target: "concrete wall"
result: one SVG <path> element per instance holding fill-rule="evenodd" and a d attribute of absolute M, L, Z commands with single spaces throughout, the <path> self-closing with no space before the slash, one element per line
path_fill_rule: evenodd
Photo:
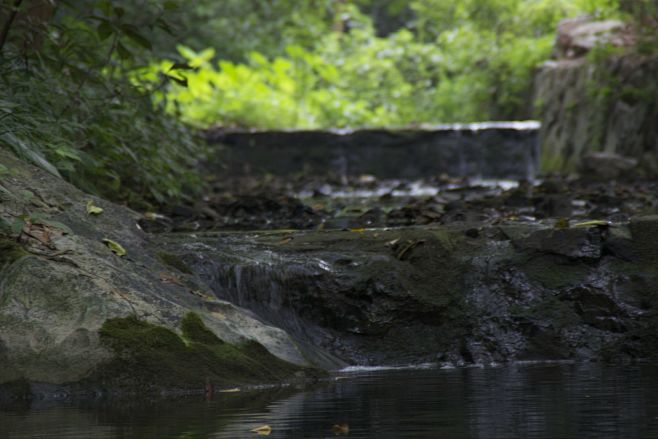
<path fill-rule="evenodd" d="M 226 146 L 221 151 L 221 164 L 225 167 L 222 172 L 235 175 L 247 173 L 258 174 L 268 173 L 277 174 L 312 173 L 350 175 L 370 174 L 382 178 L 421 178 L 444 173 L 455 176 L 478 176 L 488 178 L 507 178 L 516 179 L 533 177 L 538 169 L 539 152 L 537 139 L 539 125 L 536 121 L 450 125 L 413 129 L 369 129 L 350 131 L 333 130 L 323 131 L 265 131 L 259 132 L 210 130 L 207 135 L 210 142 Z"/>

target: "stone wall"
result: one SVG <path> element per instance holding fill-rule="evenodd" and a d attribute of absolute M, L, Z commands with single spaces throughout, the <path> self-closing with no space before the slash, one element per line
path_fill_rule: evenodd
<path fill-rule="evenodd" d="M 594 27 L 595 23 L 582 25 L 579 31 L 574 31 L 572 22 L 558 32 L 557 60 L 550 61 L 543 65 L 536 78 L 535 97 L 542 122 L 539 137 L 541 148 L 541 170 L 545 172 L 572 172 L 588 165 L 584 159 L 594 152 L 630 157 L 637 160 L 639 167 L 634 172 L 639 175 L 658 176 L 658 54 L 640 54 L 633 46 L 619 47 L 613 50 L 598 49 L 598 53 L 587 52 L 593 48 L 576 42 L 584 33 L 582 26 Z M 632 38 L 622 36 L 617 38 L 599 36 L 600 42 L 619 46 L 632 44 Z M 573 49 L 560 47 L 560 41 L 580 45 Z M 567 39 L 563 32 L 570 32 L 578 34 Z M 595 47 L 591 34 L 586 40 Z M 629 33 L 628 29 L 619 28 L 620 32 Z"/>

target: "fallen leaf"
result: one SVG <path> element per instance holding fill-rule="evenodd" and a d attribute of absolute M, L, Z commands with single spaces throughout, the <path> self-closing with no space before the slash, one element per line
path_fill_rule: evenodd
<path fill-rule="evenodd" d="M 86 205 L 86 210 L 88 215 L 98 215 L 102 213 L 103 209 L 95 205 L 93 201 L 89 200 Z"/>
<path fill-rule="evenodd" d="M 349 434 L 349 425 L 344 423 L 340 423 L 342 424 L 336 424 L 332 426 L 332 432 L 336 435 L 345 435 Z"/>
<path fill-rule="evenodd" d="M 160 272 L 160 280 L 165 283 L 168 283 L 177 285 L 182 286 L 183 284 L 179 278 L 172 274 L 164 272 Z"/>
<path fill-rule="evenodd" d="M 608 221 L 600 220 L 593 220 L 591 221 L 587 221 L 578 223 L 573 225 L 572 227 L 584 227 L 601 226 L 606 227 L 610 225 Z"/>
<path fill-rule="evenodd" d="M 146 212 L 143 214 L 143 218 L 150 221 L 160 220 L 164 220 L 168 218 L 164 215 L 153 212 Z"/>
<path fill-rule="evenodd" d="M 287 237 L 283 239 L 277 244 L 282 245 L 287 244 L 292 241 L 293 238 L 291 237 Z"/>
<path fill-rule="evenodd" d="M 112 240 L 106 238 L 101 241 L 105 243 L 108 248 L 119 257 L 123 256 L 126 254 L 126 250 L 118 243 Z"/>
<path fill-rule="evenodd" d="M 242 391 L 238 388 L 230 388 L 232 389 L 228 389 L 220 390 L 219 393 L 236 393 Z"/>
<path fill-rule="evenodd" d="M 557 229 L 566 229 L 570 227 L 570 224 L 568 219 L 566 218 L 559 218 L 554 224 L 554 228 Z"/>
<path fill-rule="evenodd" d="M 267 436 L 271 434 L 272 430 L 272 428 L 268 425 L 264 425 L 259 427 L 258 427 L 251 430 L 250 431 L 258 434 L 261 435 Z"/>
<path fill-rule="evenodd" d="M 350 228 L 349 230 L 350 232 L 359 233 L 364 233 L 366 229 L 364 228 Z"/>

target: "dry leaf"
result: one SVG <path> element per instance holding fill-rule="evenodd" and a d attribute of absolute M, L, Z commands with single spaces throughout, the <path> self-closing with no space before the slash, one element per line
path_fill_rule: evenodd
<path fill-rule="evenodd" d="M 581 222 L 573 225 L 572 227 L 587 227 L 598 226 L 607 227 L 610 225 L 608 221 L 600 220 L 593 220 L 591 221 Z"/>
<path fill-rule="evenodd" d="M 126 250 L 118 243 L 112 240 L 106 238 L 101 241 L 105 243 L 108 248 L 119 257 L 123 256 L 126 254 Z"/>
<path fill-rule="evenodd" d="M 349 230 L 350 232 L 359 233 L 363 233 L 367 230 L 364 228 L 350 228 Z"/>
<path fill-rule="evenodd" d="M 340 423 L 342 424 L 336 424 L 332 426 L 332 432 L 336 435 L 345 435 L 349 434 L 349 425 L 344 423 Z"/>
<path fill-rule="evenodd" d="M 172 274 L 164 272 L 160 272 L 160 280 L 165 283 L 175 284 L 176 285 L 183 286 L 183 284 L 179 278 Z"/>
<path fill-rule="evenodd" d="M 554 228 L 559 230 L 560 229 L 566 229 L 570 227 L 570 224 L 568 219 L 566 218 L 559 218 L 554 224 Z"/>
<path fill-rule="evenodd" d="M 95 205 L 93 201 L 89 200 L 86 205 L 86 208 L 87 214 L 92 215 L 98 215 L 102 213 L 103 209 Z"/>
<path fill-rule="evenodd" d="M 272 430 L 272 428 L 268 425 L 264 425 L 259 427 L 258 427 L 251 430 L 250 431 L 258 434 L 261 435 L 267 436 L 271 434 Z"/>
<path fill-rule="evenodd" d="M 228 389 L 220 390 L 219 393 L 236 393 L 242 391 L 238 388 L 231 388 L 233 389 Z"/>

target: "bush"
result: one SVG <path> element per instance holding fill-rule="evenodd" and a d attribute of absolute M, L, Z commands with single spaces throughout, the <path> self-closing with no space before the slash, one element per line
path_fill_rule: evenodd
<path fill-rule="evenodd" d="M 169 100 L 169 111 L 178 113 L 189 123 L 203 127 L 214 125 L 266 128 L 302 128 L 406 125 L 420 123 L 444 123 L 486 120 L 525 119 L 533 117 L 531 97 L 533 75 L 537 65 L 550 56 L 557 22 L 563 18 L 587 12 L 606 17 L 619 13 L 617 0 L 458 0 L 451 2 L 440 0 L 415 0 L 403 7 L 394 2 L 401 14 L 413 13 L 413 19 L 409 24 L 390 33 L 385 37 L 377 36 L 372 19 L 354 5 L 344 5 L 340 15 L 341 25 L 338 31 L 327 22 L 324 31 L 311 46 L 305 41 L 289 45 L 276 56 L 270 47 L 266 53 L 252 51 L 236 62 L 224 59 L 221 51 L 219 61 L 215 63 L 215 50 L 209 49 L 197 52 L 181 46 L 178 51 L 198 70 L 184 74 L 188 87 L 172 84 L 161 97 Z M 166 73 L 173 62 L 163 62 L 149 73 L 154 80 L 156 72 Z M 371 8 L 374 2 L 361 0 Z"/>
<path fill-rule="evenodd" d="M 141 20 L 113 2 L 94 1 L 86 9 L 61 7 L 44 23 L 30 23 L 29 27 L 11 29 L 13 38 L 4 46 L 0 59 L 0 82 L 4 90 L 0 103 L 0 145 L 10 148 L 19 155 L 49 171 L 62 176 L 86 191 L 141 208 L 182 198 L 201 185 L 194 166 L 205 155 L 205 147 L 190 130 L 164 111 L 164 105 L 154 105 L 150 90 L 132 80 L 130 72 L 143 63 L 151 43 L 136 24 Z M 159 2 L 144 2 L 153 9 L 149 19 L 154 23 L 164 23 Z M 25 42 L 37 39 L 39 43 L 27 51 Z"/>

